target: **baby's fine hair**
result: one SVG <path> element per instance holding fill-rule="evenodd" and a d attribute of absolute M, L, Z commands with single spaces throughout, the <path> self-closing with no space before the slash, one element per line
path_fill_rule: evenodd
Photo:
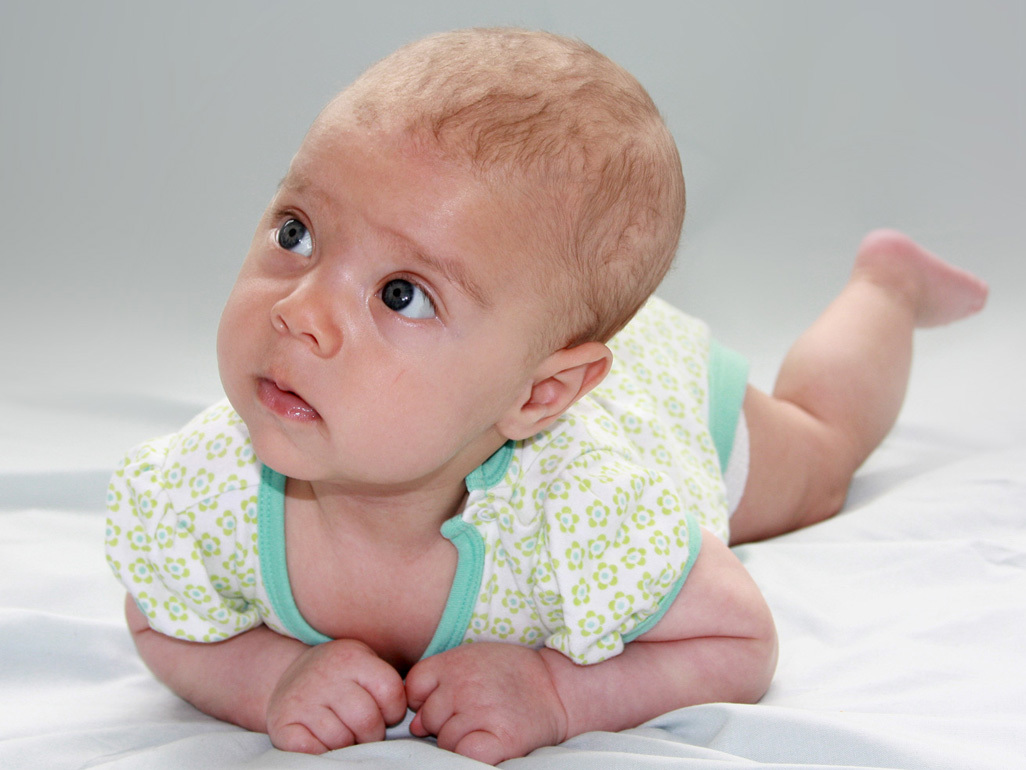
<path fill-rule="evenodd" d="M 536 286 L 557 293 L 551 306 L 553 338 L 545 341 L 555 348 L 592 340 L 605 341 L 622 328 L 657 287 L 674 260 L 685 210 L 684 181 L 676 145 L 650 96 L 631 74 L 586 44 L 549 33 L 501 28 L 460 30 L 429 37 L 403 47 L 365 72 L 345 93 L 359 120 L 396 125 L 420 141 L 432 141 L 445 154 L 520 194 L 511 214 L 530 242 L 551 245 L 538 265 Z"/>

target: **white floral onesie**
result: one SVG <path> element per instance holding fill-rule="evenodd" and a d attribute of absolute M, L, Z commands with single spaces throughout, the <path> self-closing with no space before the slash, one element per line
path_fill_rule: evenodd
<path fill-rule="evenodd" d="M 468 498 L 462 511 L 444 524 L 441 532 L 459 551 L 458 567 L 443 615 L 425 657 L 467 642 L 490 640 L 551 647 L 584 665 L 617 655 L 625 644 L 655 625 L 677 595 L 699 552 L 702 526 L 727 541 L 728 520 L 723 474 L 746 386 L 746 365 L 739 357 L 710 341 L 706 325 L 653 298 L 611 343 L 615 364 L 605 381 L 545 431 L 525 441 L 508 443 L 467 478 Z M 284 533 L 284 478 L 255 458 L 244 423 L 225 401 L 196 416 L 181 432 L 146 443 L 129 454 L 110 482 L 106 558 L 154 629 L 173 637 L 208 642 L 227 639 L 261 623 L 311 645 L 329 640 L 303 619 L 293 599 L 286 567 Z"/>

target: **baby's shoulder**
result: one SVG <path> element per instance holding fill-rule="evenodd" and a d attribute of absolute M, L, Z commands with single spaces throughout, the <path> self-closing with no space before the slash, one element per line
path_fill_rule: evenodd
<path fill-rule="evenodd" d="M 128 452 L 112 477 L 108 499 L 108 509 L 115 514 L 123 502 L 130 503 L 137 514 L 145 514 L 151 505 L 167 512 L 182 512 L 200 504 L 209 507 L 218 499 L 256 491 L 260 482 L 260 466 L 256 459 L 249 436 L 241 419 L 224 400 L 201 412 L 178 431 L 143 443 Z"/>

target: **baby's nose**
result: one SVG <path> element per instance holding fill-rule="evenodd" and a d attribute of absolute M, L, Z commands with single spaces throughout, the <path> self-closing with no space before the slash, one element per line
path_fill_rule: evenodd
<path fill-rule="evenodd" d="M 271 313 L 271 323 L 279 333 L 293 337 L 309 346 L 316 355 L 327 358 L 333 356 L 341 347 L 343 339 L 342 329 L 335 315 L 335 306 L 322 294 L 326 293 L 313 281 L 307 281 L 274 304 Z"/>

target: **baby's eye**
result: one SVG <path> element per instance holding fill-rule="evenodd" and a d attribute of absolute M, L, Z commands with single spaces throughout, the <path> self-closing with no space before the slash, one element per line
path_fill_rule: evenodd
<path fill-rule="evenodd" d="M 407 280 L 401 279 L 392 279 L 384 287 L 381 294 L 382 300 L 387 307 L 395 312 L 408 318 L 419 319 L 433 318 L 436 313 L 434 305 L 429 296 L 417 285 Z"/>
<path fill-rule="evenodd" d="M 311 235 L 306 227 L 296 219 L 289 219 L 280 226 L 277 235 L 277 240 L 279 245 L 286 250 L 294 252 L 306 257 L 311 256 L 313 247 Z"/>

